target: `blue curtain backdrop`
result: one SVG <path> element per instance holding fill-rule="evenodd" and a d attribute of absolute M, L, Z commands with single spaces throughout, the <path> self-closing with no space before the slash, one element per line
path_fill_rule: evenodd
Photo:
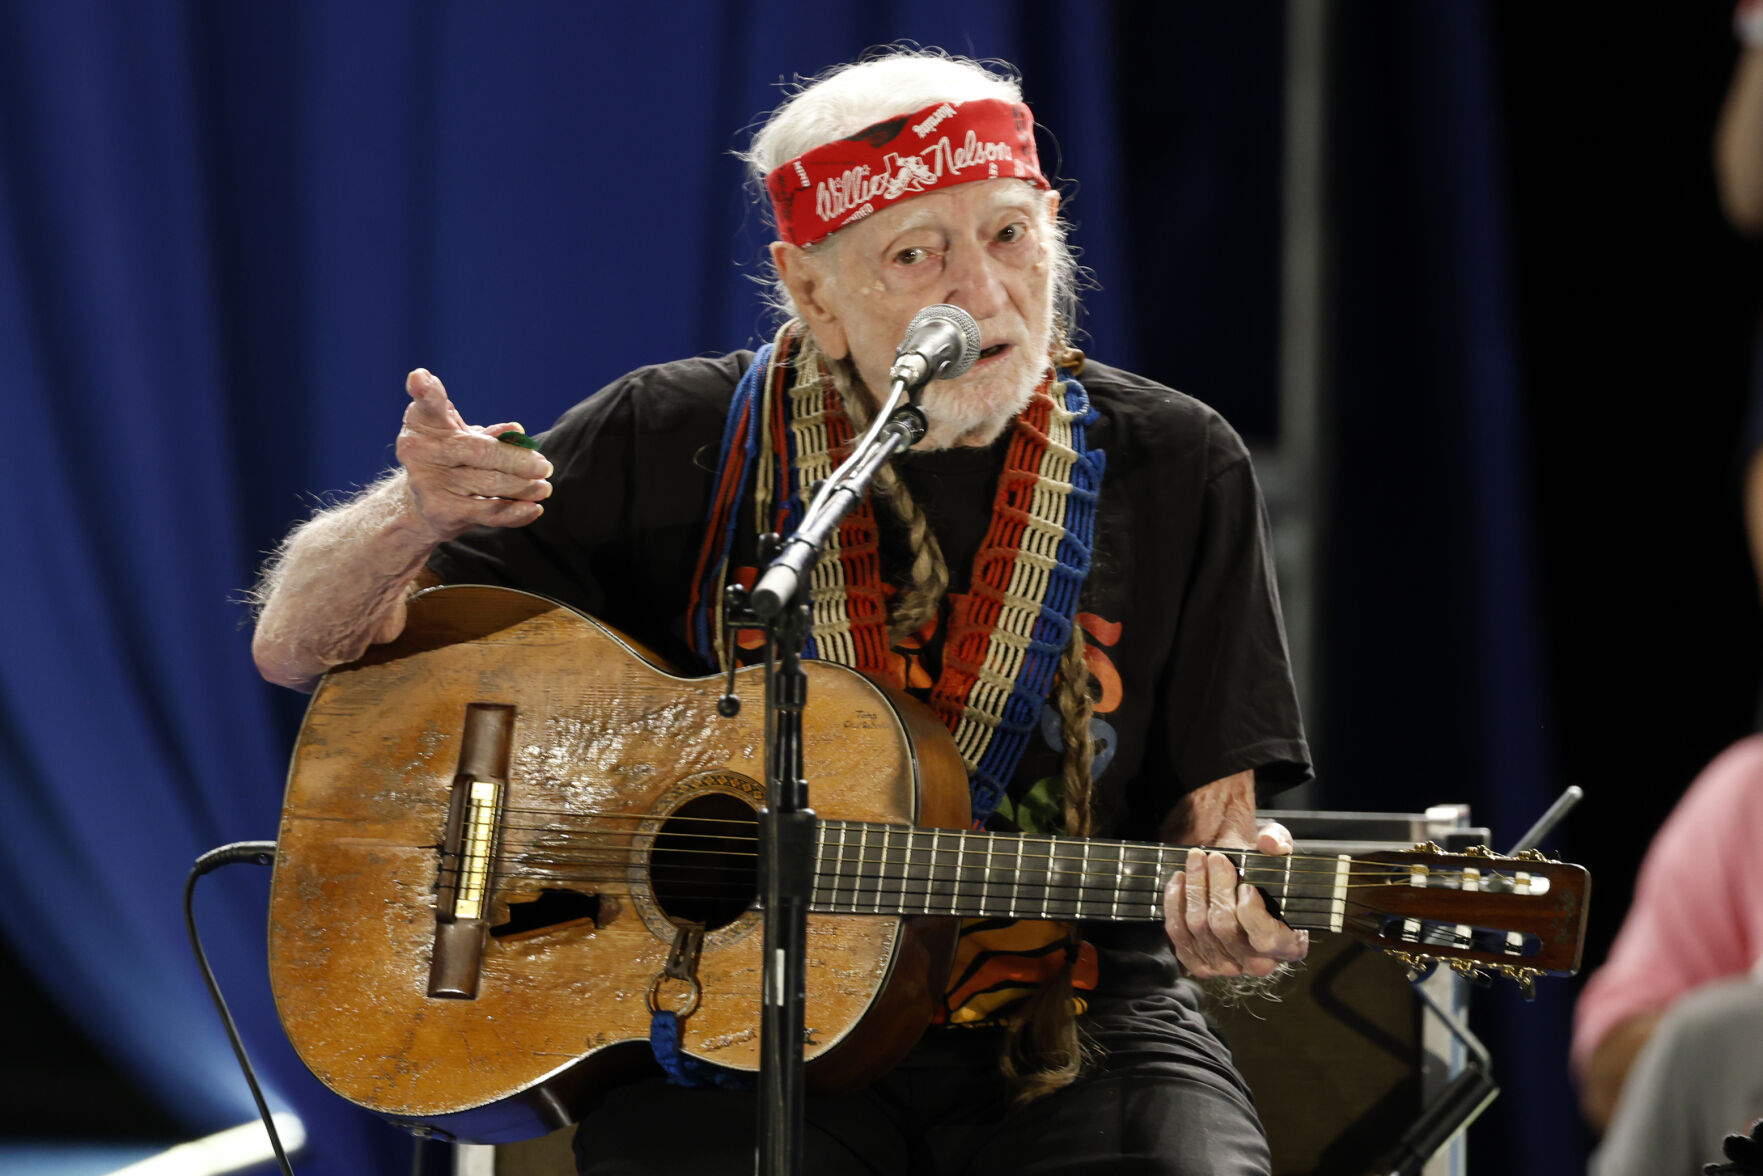
<path fill-rule="evenodd" d="M 661 6 L 330 0 L 289 4 L 59 2 L 0 6 L 0 383 L 14 434 L 0 593 L 0 883 L 0 929 L 66 1009 L 194 1131 L 234 1124 L 254 1114 L 184 944 L 177 899 L 188 863 L 215 843 L 274 835 L 286 757 L 302 701 L 255 678 L 240 594 L 261 554 L 324 493 L 364 484 L 391 460 L 405 371 L 420 363 L 442 375 L 468 419 L 546 425 L 568 405 L 632 366 L 756 343 L 766 329 L 750 278 L 767 236 L 731 153 L 786 79 L 900 38 L 1018 63 L 1062 174 L 1082 180 L 1068 201 L 1084 260 L 1104 283 L 1087 297 L 1090 351 L 1201 394 L 1254 431 L 1270 431 L 1277 292 L 1280 7 L 1128 3 L 1090 14 L 1046 3 L 692 1 Z M 1480 8 L 1463 3 L 1402 9 L 1397 21 L 1342 31 L 1365 55 L 1338 120 L 1340 233 L 1366 245 L 1343 276 L 1336 370 L 1343 458 L 1400 453 L 1399 495 L 1344 496 L 1347 540 L 1373 544 L 1386 527 L 1437 540 L 1409 565 L 1418 580 L 1452 569 L 1469 624 L 1457 626 L 1460 766 L 1420 788 L 1362 750 L 1351 706 L 1328 747 L 1356 772 L 1325 797 L 1337 806 L 1402 808 L 1461 798 L 1513 833 L 1548 796 L 1529 608 L 1514 364 L 1508 347 L 1492 102 Z M 402 1138 L 320 1089 L 282 1043 L 263 970 L 265 871 L 229 870 L 204 883 L 197 901 L 209 949 L 278 1104 L 296 1106 L 316 1139 L 306 1172 L 381 1170 L 402 1160 Z M 1548 1115 L 1570 1114 L 1558 1049 L 1564 996 L 1520 1013 L 1532 1040 L 1503 1042 Z M 1334 611 L 1336 651 L 1400 647 L 1367 631 L 1381 599 Z"/>

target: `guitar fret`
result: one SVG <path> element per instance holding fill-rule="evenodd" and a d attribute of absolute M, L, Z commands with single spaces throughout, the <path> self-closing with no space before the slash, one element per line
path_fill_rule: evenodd
<path fill-rule="evenodd" d="M 986 836 L 987 840 L 980 893 L 979 912 L 983 914 L 987 908 L 992 871 L 993 857 L 993 845 L 997 834 L 988 832 Z"/>
<path fill-rule="evenodd" d="M 950 895 L 950 914 L 958 913 L 959 904 L 958 897 L 964 882 L 963 873 L 965 836 L 958 836 L 956 842 L 955 876 Z"/>
<path fill-rule="evenodd" d="M 1023 839 L 1017 836 L 1017 850 L 1015 850 L 1015 866 L 1010 873 L 1010 919 L 1015 919 L 1015 898 L 1023 888 Z"/>
<path fill-rule="evenodd" d="M 1053 892 L 1053 888 L 1049 883 L 1053 874 L 1053 844 L 1050 840 L 1047 844 L 1047 865 L 1040 876 L 1040 917 L 1047 918 L 1047 896 Z"/>
<path fill-rule="evenodd" d="M 1120 911 L 1121 896 L 1125 879 L 1125 843 L 1117 843 L 1116 848 L 1117 863 L 1115 869 L 1112 899 L 1109 912 L 1110 918 L 1118 920 L 1121 916 Z"/>
<path fill-rule="evenodd" d="M 816 830 L 816 849 L 813 891 L 811 898 L 811 906 L 821 906 L 830 904 L 831 898 L 836 897 L 836 885 L 825 877 L 829 869 L 836 870 L 836 863 L 831 860 L 829 841 L 830 834 L 828 825 L 823 824 Z"/>
<path fill-rule="evenodd" d="M 847 847 L 849 827 L 841 822 L 838 826 L 838 849 L 834 862 L 833 905 L 838 905 L 843 899 L 844 886 L 843 879 L 845 868 L 847 864 Z"/>
<path fill-rule="evenodd" d="M 1146 906 L 1148 918 L 1159 918 L 1163 912 L 1162 896 L 1164 889 L 1166 869 L 1169 877 L 1184 867 L 1174 856 L 1179 850 L 1185 859 L 1185 848 L 1167 850 L 1169 856 L 1166 861 L 1164 851 L 1158 851 L 1157 856 L 1158 868 Z"/>
<path fill-rule="evenodd" d="M 932 831 L 931 859 L 929 875 L 931 882 L 931 890 L 934 892 L 942 874 L 942 857 L 940 845 L 942 830 L 936 829 Z M 954 899 L 953 886 L 949 894 L 950 913 L 954 913 Z M 926 909 L 931 905 L 927 894 Z"/>
<path fill-rule="evenodd" d="M 899 898 L 899 906 L 906 904 L 906 885 L 911 879 L 911 839 L 920 831 L 908 825 L 906 829 L 906 844 L 899 860 L 899 888 L 896 893 Z M 924 888 L 928 895 L 932 884 L 926 881 Z"/>
<path fill-rule="evenodd" d="M 871 903 L 872 911 L 879 912 L 881 908 L 881 889 L 886 873 L 888 861 L 888 849 L 891 830 L 891 826 L 883 825 L 880 830 L 878 852 L 874 874 L 874 892 Z"/>
<path fill-rule="evenodd" d="M 867 870 L 869 826 L 865 825 L 860 826 L 858 853 L 858 872 L 854 881 L 851 902 L 851 908 L 854 913 L 860 904 L 862 886 Z"/>
<path fill-rule="evenodd" d="M 1074 908 L 1074 915 L 1083 915 L 1087 897 L 1090 843 L 1087 839 L 1082 842 L 1079 877 Z"/>

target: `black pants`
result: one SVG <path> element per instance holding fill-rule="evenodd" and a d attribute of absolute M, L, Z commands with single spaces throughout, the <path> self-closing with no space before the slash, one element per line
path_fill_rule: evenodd
<path fill-rule="evenodd" d="M 858 1093 L 808 1098 L 801 1172 L 806 1176 L 1137 1176 L 1266 1176 L 1270 1169 L 1265 1138 L 1248 1094 L 1222 1046 L 1205 1027 L 1189 993 L 1177 990 L 1133 1001 L 1099 1003 L 1081 1022 L 1097 1053 L 1075 1084 L 1020 1108 L 1011 1106 L 996 1064 L 998 1036 L 987 1030 L 936 1029 L 899 1067 Z M 575 1135 L 582 1176 L 751 1176 L 757 1107 L 754 1095 L 668 1086 L 658 1078 L 617 1089 L 589 1110 Z"/>

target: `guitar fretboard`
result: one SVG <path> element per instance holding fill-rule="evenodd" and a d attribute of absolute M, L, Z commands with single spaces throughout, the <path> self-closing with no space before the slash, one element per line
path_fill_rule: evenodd
<path fill-rule="evenodd" d="M 924 915 L 996 918 L 1125 921 L 1162 920 L 1164 884 L 1185 865 L 1189 847 L 1132 842 L 931 829 L 862 822 L 822 821 L 820 829 L 812 909 L 826 913 Z M 1350 859 L 1265 855 L 1249 850 L 1224 850 L 1244 880 L 1256 885 L 1277 902 L 1292 926 L 1340 931 L 1346 908 Z"/>

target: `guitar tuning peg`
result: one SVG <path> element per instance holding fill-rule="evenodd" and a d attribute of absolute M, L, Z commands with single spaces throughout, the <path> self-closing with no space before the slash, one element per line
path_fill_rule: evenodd
<path fill-rule="evenodd" d="M 1448 961 L 1450 967 L 1459 976 L 1465 980 L 1485 988 L 1491 984 L 1491 977 L 1479 968 L 1472 960 L 1453 959 Z"/>
<path fill-rule="evenodd" d="M 1393 951 L 1389 953 L 1392 958 L 1406 967 L 1406 978 L 1411 983 L 1417 983 L 1427 978 L 1437 966 L 1438 958 L 1422 954 Z"/>
<path fill-rule="evenodd" d="M 1514 856 L 1516 860 L 1539 862 L 1546 862 L 1559 861 L 1549 857 L 1539 849 L 1532 848 L 1519 851 Z"/>
<path fill-rule="evenodd" d="M 1499 970 L 1505 977 L 1515 982 L 1523 998 L 1527 1001 L 1535 1000 L 1535 980 L 1543 974 L 1541 970 L 1511 965 L 1500 965 Z"/>
<path fill-rule="evenodd" d="M 1503 857 L 1484 844 L 1469 847 L 1461 851 L 1463 856 L 1486 859 L 1493 859 Z"/>
<path fill-rule="evenodd" d="M 1435 842 L 1430 840 L 1415 843 L 1412 852 L 1433 855 L 1442 855 L 1445 851 Z"/>

